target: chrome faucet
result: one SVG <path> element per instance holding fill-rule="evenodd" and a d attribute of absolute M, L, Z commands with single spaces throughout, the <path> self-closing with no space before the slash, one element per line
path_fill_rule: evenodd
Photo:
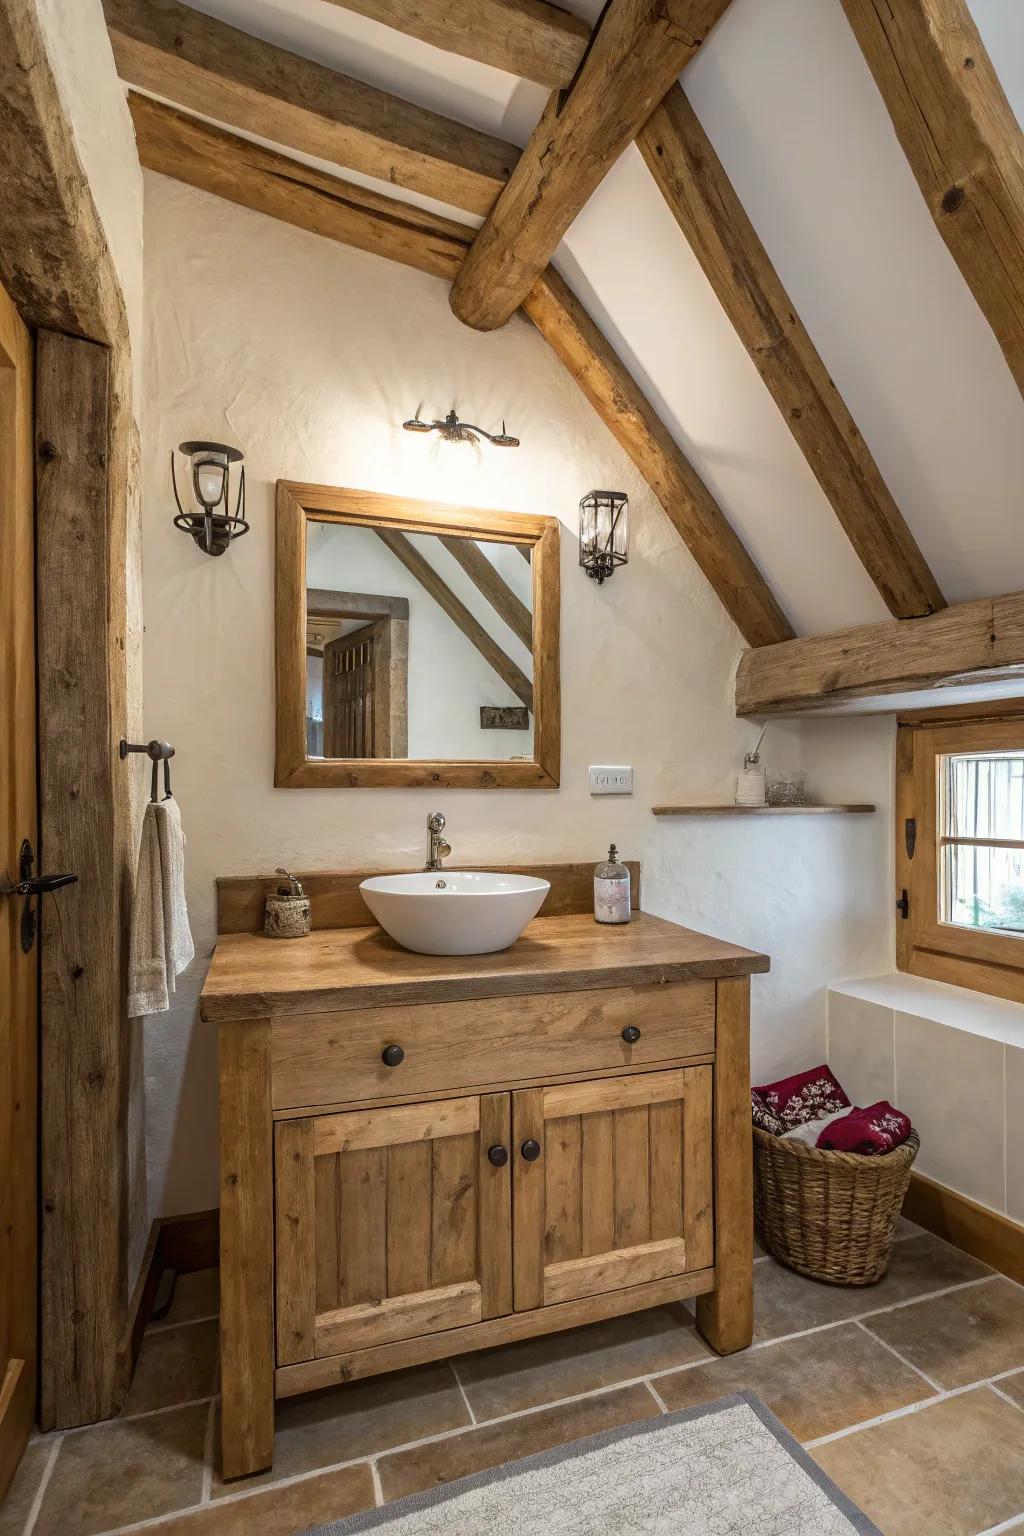
<path fill-rule="evenodd" d="M 425 866 L 426 871 L 440 871 L 443 867 L 443 859 L 449 856 L 452 851 L 450 844 L 441 836 L 446 824 L 444 815 L 440 813 L 433 813 L 428 817 L 429 843 L 428 860 Z"/>

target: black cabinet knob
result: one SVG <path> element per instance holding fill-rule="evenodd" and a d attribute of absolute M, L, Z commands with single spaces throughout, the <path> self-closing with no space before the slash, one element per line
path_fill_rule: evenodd
<path fill-rule="evenodd" d="M 538 1142 L 532 1139 L 528 1139 L 522 1143 L 521 1150 L 521 1154 L 524 1159 L 529 1162 L 533 1162 L 539 1158 L 541 1154 L 541 1148 Z"/>
<path fill-rule="evenodd" d="M 641 1030 L 637 1027 L 632 1025 L 625 1027 L 622 1031 L 622 1039 L 628 1044 L 632 1045 L 639 1041 L 641 1037 Z"/>
<path fill-rule="evenodd" d="M 509 1157 L 508 1149 L 502 1145 L 498 1144 L 490 1147 L 487 1154 L 489 1162 L 494 1166 L 500 1168 L 507 1164 Z"/>
<path fill-rule="evenodd" d="M 405 1053 L 403 1048 L 398 1045 L 388 1045 L 382 1053 L 382 1060 L 385 1065 L 389 1067 L 397 1067 L 404 1059 Z"/>

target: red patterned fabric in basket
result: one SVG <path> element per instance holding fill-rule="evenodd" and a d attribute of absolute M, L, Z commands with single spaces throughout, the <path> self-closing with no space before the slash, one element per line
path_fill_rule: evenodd
<path fill-rule="evenodd" d="M 872 1106 L 852 1109 L 850 1113 L 830 1122 L 817 1139 L 816 1146 L 820 1149 L 870 1155 L 890 1152 L 907 1140 L 912 1129 L 910 1119 L 886 1101 L 880 1101 Z"/>
<path fill-rule="evenodd" d="M 824 1064 L 773 1083 L 754 1087 L 753 1092 L 762 1102 L 769 1115 L 778 1117 L 784 1131 L 850 1107 L 851 1102 L 829 1068 Z M 772 1130 L 770 1124 L 762 1124 L 761 1129 Z"/>

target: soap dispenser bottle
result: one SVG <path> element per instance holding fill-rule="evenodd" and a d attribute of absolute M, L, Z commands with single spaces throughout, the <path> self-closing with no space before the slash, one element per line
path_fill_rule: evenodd
<path fill-rule="evenodd" d="M 607 924 L 622 924 L 630 922 L 631 910 L 631 879 L 628 867 L 619 861 L 616 847 L 613 843 L 609 849 L 608 860 L 597 865 L 594 876 L 594 913 L 596 922 Z"/>

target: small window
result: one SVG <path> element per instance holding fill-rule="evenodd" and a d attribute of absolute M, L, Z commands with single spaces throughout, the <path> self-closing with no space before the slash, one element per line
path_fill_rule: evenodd
<path fill-rule="evenodd" d="M 1024 770 L 1024 713 L 1005 717 L 932 723 L 928 720 L 901 722 L 897 750 L 896 808 L 897 962 L 901 969 L 1024 1002 Z"/>

